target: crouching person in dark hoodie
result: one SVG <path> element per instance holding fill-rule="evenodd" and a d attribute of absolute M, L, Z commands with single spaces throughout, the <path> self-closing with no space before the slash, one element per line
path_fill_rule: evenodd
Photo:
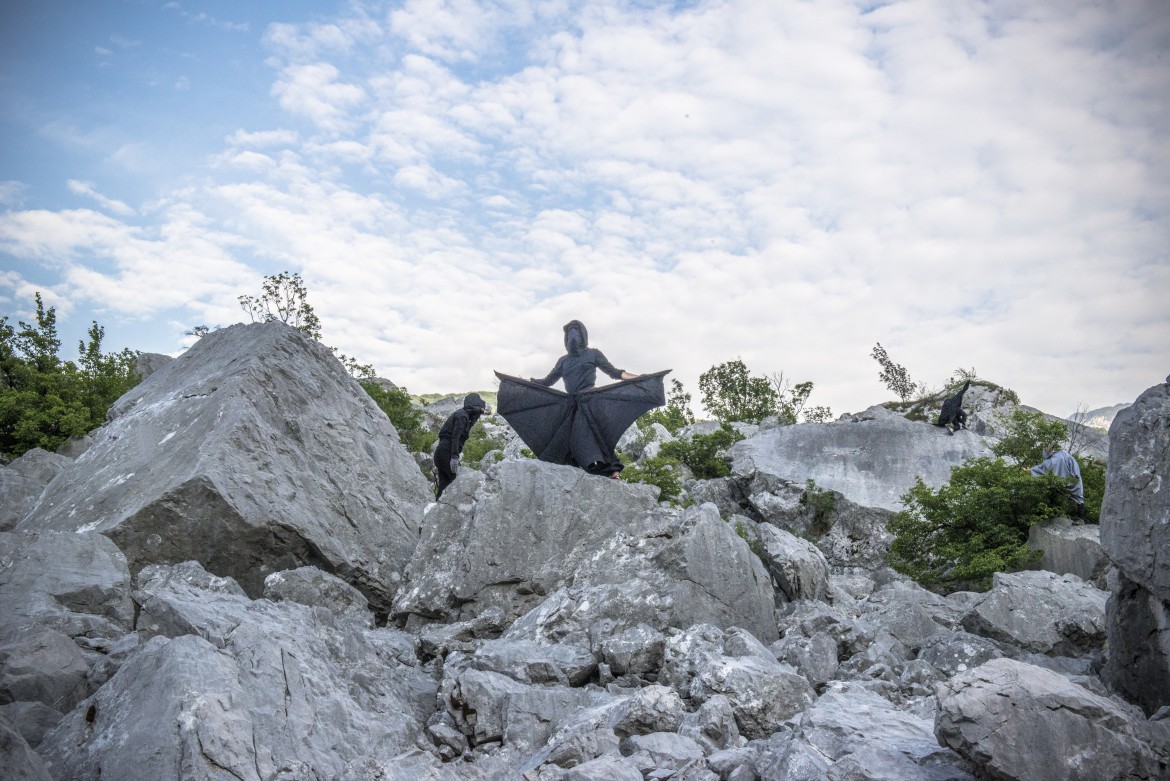
<path fill-rule="evenodd" d="M 489 411 L 487 405 L 477 393 L 471 393 L 465 397 L 462 408 L 452 413 L 445 422 L 439 432 L 439 440 L 434 456 L 438 478 L 436 493 L 437 500 L 449 484 L 455 480 L 459 466 L 461 453 L 472 428 L 482 414 Z"/>

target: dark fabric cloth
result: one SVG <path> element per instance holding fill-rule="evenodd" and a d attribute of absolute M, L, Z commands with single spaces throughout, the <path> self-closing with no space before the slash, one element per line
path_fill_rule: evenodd
<path fill-rule="evenodd" d="M 435 452 L 434 456 L 437 478 L 436 499 L 440 498 L 443 492 L 456 478 L 456 472 L 451 469 L 450 462 L 453 456 L 450 447 L 450 440 L 445 441 L 441 440 Z"/>
<path fill-rule="evenodd" d="M 595 348 L 584 347 L 575 354 L 570 353 L 561 357 L 548 375 L 541 379 L 535 379 L 531 381 L 544 386 L 551 386 L 558 380 L 563 379 L 567 394 L 573 394 L 595 387 L 597 370 L 601 370 L 613 379 L 620 379 L 624 371 L 613 366 L 601 351 Z"/>
<path fill-rule="evenodd" d="M 551 463 L 574 465 L 596 474 L 611 474 L 623 468 L 615 452 L 617 441 L 641 414 L 665 404 L 664 377 L 670 369 L 597 388 L 590 385 L 570 394 L 546 386 L 552 382 L 529 380 L 495 372 L 500 381 L 498 392 L 498 410 L 537 457 Z"/>
<path fill-rule="evenodd" d="M 956 430 L 966 422 L 966 415 L 961 408 L 963 397 L 970 384 L 969 379 L 959 391 L 946 399 L 943 404 L 938 420 L 935 425 L 939 426 L 954 425 Z"/>
<path fill-rule="evenodd" d="M 455 479 L 455 473 L 450 467 L 450 459 L 459 457 L 473 427 L 487 406 L 477 394 L 469 394 L 464 401 L 464 407 L 453 412 L 444 423 L 439 432 L 439 439 L 434 456 L 438 478 L 436 498 L 440 497 L 444 489 Z"/>

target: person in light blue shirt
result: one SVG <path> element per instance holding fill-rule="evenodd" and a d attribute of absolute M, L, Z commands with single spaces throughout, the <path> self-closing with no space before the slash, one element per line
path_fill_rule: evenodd
<path fill-rule="evenodd" d="M 1064 479 L 1068 483 L 1071 496 L 1076 505 L 1075 518 L 1083 520 L 1085 516 L 1084 495 L 1083 483 L 1079 465 L 1074 457 L 1062 449 L 1059 444 L 1054 443 L 1044 447 L 1042 451 L 1044 459 L 1041 464 L 1035 466 L 1030 469 L 1032 475 L 1038 477 L 1048 472 Z"/>

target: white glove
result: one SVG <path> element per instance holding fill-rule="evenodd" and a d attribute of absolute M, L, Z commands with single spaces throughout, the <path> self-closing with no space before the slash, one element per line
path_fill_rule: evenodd
<path fill-rule="evenodd" d="M 460 459 L 456 457 L 452 457 L 450 461 L 450 468 L 453 473 L 457 472 L 460 464 Z"/>

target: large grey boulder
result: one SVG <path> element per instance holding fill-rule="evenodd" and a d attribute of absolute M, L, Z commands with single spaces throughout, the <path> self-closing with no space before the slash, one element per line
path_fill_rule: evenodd
<path fill-rule="evenodd" d="M 760 555 L 779 588 L 791 602 L 800 599 L 828 599 L 829 565 L 821 551 L 810 542 L 769 524 L 760 524 L 757 529 L 760 543 Z"/>
<path fill-rule="evenodd" d="M 412 639 L 392 629 L 369 629 L 362 618 L 339 613 L 331 619 L 323 612 L 293 601 L 250 600 L 234 581 L 209 574 L 192 561 L 178 566 L 155 565 L 142 571 L 136 596 L 142 606 L 141 633 L 154 636 L 127 659 L 113 677 L 46 734 L 38 749 L 58 779 L 236 778 L 247 779 L 337 777 L 351 761 L 387 761 L 412 748 L 431 745 L 423 730 L 436 705 L 437 682 L 419 667 Z"/>
<path fill-rule="evenodd" d="M 1149 713 L 1170 702 L 1170 492 L 1167 487 L 1170 446 L 1170 382 L 1146 390 L 1131 406 L 1117 413 L 1110 428 L 1110 447 L 1106 478 L 1106 491 L 1101 512 L 1101 543 L 1120 573 L 1113 581 L 1109 605 L 1108 654 L 1102 677 Z"/>
<path fill-rule="evenodd" d="M 940 746 L 934 734 L 932 721 L 893 706 L 889 701 L 855 683 L 833 683 L 811 707 L 798 716 L 790 739 L 795 743 L 804 744 L 827 764 L 818 777 L 828 779 L 862 778 L 872 781 L 975 781 L 970 764 L 949 748 Z M 760 763 L 763 777 L 772 779 L 774 773 L 783 773 L 783 767 L 765 752 Z M 789 747 L 777 759 L 803 755 Z"/>
<path fill-rule="evenodd" d="M 811 423 L 765 430 L 732 446 L 729 451 L 733 475 L 749 477 L 757 473 L 801 484 L 811 478 L 819 488 L 836 491 L 855 504 L 895 511 L 903 509 L 900 497 L 921 477 L 926 484 L 936 488 L 949 480 L 951 467 L 959 465 L 967 458 L 992 455 L 982 438 L 967 430 L 949 437 L 942 429 L 891 413 L 866 419 L 845 420 L 827 424 Z"/>
<path fill-rule="evenodd" d="M 1102 652 L 1105 639 L 1105 607 L 1108 594 L 1072 575 L 1063 575 L 1042 571 L 996 573 L 993 577 L 993 588 L 976 600 L 963 619 L 963 625 L 968 631 L 1012 645 L 1024 651 L 1059 656 L 1080 656 Z"/>
<path fill-rule="evenodd" d="M 1167 765 L 1152 747 L 1145 722 L 1111 700 L 1077 685 L 1061 674 L 1003 657 L 962 673 L 937 688 L 939 708 L 934 728 L 939 741 L 973 762 L 983 778 L 1026 781 L 1108 781 L 1124 779 L 1162 779 Z"/>
<path fill-rule="evenodd" d="M 4 767 L 4 778 L 8 781 L 53 781 L 42 760 L 30 747 L 16 727 L 5 715 L 0 714 L 0 767 Z"/>
<path fill-rule="evenodd" d="M 9 531 L 34 506 L 44 489 L 53 478 L 72 463 L 72 459 L 37 448 L 33 448 L 0 469 L 0 531 Z"/>
<path fill-rule="evenodd" d="M 93 641 L 113 641 L 133 629 L 135 610 L 131 597 L 131 579 L 126 558 L 108 538 L 93 532 L 78 533 L 46 531 L 0 533 L 0 638 L 12 635 L 27 627 L 51 628 L 71 638 L 83 637 Z"/>
<path fill-rule="evenodd" d="M 1096 525 L 1076 525 L 1068 518 L 1057 518 L 1049 523 L 1033 525 L 1029 531 L 1028 548 L 1042 552 L 1039 568 L 1059 574 L 1071 574 L 1104 588 L 1104 575 L 1109 562 L 1100 541 L 1100 527 Z"/>
<path fill-rule="evenodd" d="M 808 681 L 790 666 L 780 663 L 771 652 L 749 633 L 735 627 L 725 632 L 708 625 L 697 625 L 669 639 L 666 645 L 664 662 L 660 680 L 697 706 L 720 694 L 728 701 L 741 734 L 750 739 L 764 738 L 779 730 L 784 721 L 804 710 L 816 700 L 816 693 Z"/>
<path fill-rule="evenodd" d="M 101 531 L 124 551 L 135 573 L 148 564 L 198 560 L 211 572 L 235 578 L 251 596 L 259 596 L 268 573 L 308 564 L 337 575 L 365 593 L 376 610 L 387 609 L 416 542 L 423 509 L 430 498 L 428 485 L 382 412 L 325 347 L 280 322 L 234 326 L 208 334 L 181 357 L 163 366 L 114 404 L 95 444 L 53 481 L 19 528 Z"/>
<path fill-rule="evenodd" d="M 541 639 L 550 620 L 574 624 L 559 633 L 583 632 L 599 621 L 628 628 L 643 623 L 658 630 L 707 622 L 722 626 L 741 625 L 769 642 L 777 637 L 774 615 L 775 594 L 763 565 L 710 504 L 680 512 L 658 507 L 652 488 L 590 476 L 580 470 L 526 459 L 499 463 L 486 474 L 460 478 L 444 494 L 444 500 L 427 514 L 427 526 L 408 570 L 409 581 L 394 604 L 394 613 L 408 622 L 414 617 L 456 620 L 495 606 L 503 610 L 509 622 L 533 610 L 522 634 L 512 634 L 513 639 Z M 585 611 L 552 610 L 541 604 L 567 601 L 583 606 Z M 584 590 L 614 592 L 605 600 L 581 600 Z"/>

